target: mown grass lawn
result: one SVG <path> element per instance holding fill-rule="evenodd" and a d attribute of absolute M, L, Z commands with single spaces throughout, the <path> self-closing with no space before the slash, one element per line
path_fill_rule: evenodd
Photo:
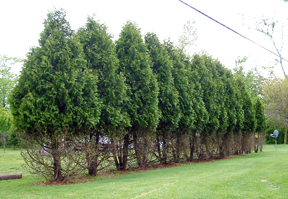
<path fill-rule="evenodd" d="M 262 153 L 246 155 L 224 160 L 205 163 L 194 163 L 182 164 L 178 167 L 162 169 L 152 170 L 124 175 L 116 178 L 98 178 L 94 181 L 81 184 L 69 185 L 45 186 L 44 185 L 38 186 L 34 183 L 44 180 L 32 176 L 21 167 L 23 161 L 19 150 L 8 149 L 5 154 L 0 149 L 0 174 L 6 173 L 23 172 L 23 179 L 10 180 L 0 181 L 0 198 L 274 198 L 288 198 L 288 145 L 278 145 L 277 152 L 275 152 L 274 145 L 266 145 Z"/>

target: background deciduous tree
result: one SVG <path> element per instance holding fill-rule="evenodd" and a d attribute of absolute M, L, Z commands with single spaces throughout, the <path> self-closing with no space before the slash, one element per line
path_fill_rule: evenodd
<path fill-rule="evenodd" d="M 287 107 L 288 101 L 288 80 L 286 79 L 275 78 L 275 79 L 267 81 L 265 83 L 264 88 L 263 86 L 265 113 L 266 115 L 268 120 L 276 120 L 285 127 L 284 145 L 285 144 L 287 143 L 287 139 L 288 119 L 287 121 L 288 115 L 288 105 Z"/>
<path fill-rule="evenodd" d="M 197 29 L 195 26 L 195 21 L 191 22 L 192 21 L 188 21 L 185 25 L 184 23 L 183 31 L 182 35 L 179 37 L 178 42 L 178 47 L 181 52 L 186 53 L 189 49 L 190 47 L 195 46 L 195 44 L 198 38 Z"/>
<path fill-rule="evenodd" d="M 262 33 L 268 37 L 272 43 L 276 51 L 276 53 L 278 56 L 278 58 L 274 59 L 280 64 L 286 79 L 286 74 L 283 66 L 283 62 L 282 51 L 284 44 L 284 37 L 285 25 L 287 22 L 287 20 L 285 24 L 284 22 L 282 23 L 275 19 L 267 18 L 262 18 L 257 24 L 256 30 Z M 276 41 L 278 40 L 279 41 L 280 39 L 281 43 Z"/>
<path fill-rule="evenodd" d="M 3 145 L 4 149 L 4 154 L 5 152 L 6 138 L 8 134 L 8 131 L 11 129 L 12 121 L 11 113 L 10 112 L 9 113 L 7 109 L 3 107 L 4 108 L 0 108 L 0 135 L 2 138 Z"/>
<path fill-rule="evenodd" d="M 235 61 L 236 67 L 232 69 L 236 75 L 238 75 L 242 76 L 243 79 L 247 89 L 249 93 L 251 98 L 255 101 L 256 101 L 257 97 L 263 95 L 262 87 L 265 80 L 265 78 L 264 77 L 256 67 L 249 69 L 247 72 L 245 71 L 244 70 L 243 64 L 247 61 L 248 57 L 242 57 L 244 58 L 237 57 L 239 58 Z"/>
<path fill-rule="evenodd" d="M 9 137 L 8 141 L 9 145 L 13 145 L 15 151 L 15 147 L 19 144 L 19 141 L 17 135 L 15 131 L 12 131 L 9 136 Z"/>
<path fill-rule="evenodd" d="M 6 107 L 7 102 L 6 100 L 9 93 L 15 84 L 17 80 L 17 76 L 11 72 L 11 66 L 15 64 L 24 61 L 19 58 L 12 57 L 8 57 L 5 55 L 0 55 L 0 102 L 2 103 L 0 103 L 2 107 Z"/>

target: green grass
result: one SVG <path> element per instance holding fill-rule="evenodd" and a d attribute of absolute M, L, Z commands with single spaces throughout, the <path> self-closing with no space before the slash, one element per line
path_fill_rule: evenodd
<path fill-rule="evenodd" d="M 20 167 L 23 162 L 19 150 L 8 149 L 5 154 L 0 149 L 0 174 L 6 173 L 19 172 L 23 172 L 23 179 L 10 180 L 0 181 L 0 198 L 222 198 L 288 198 L 288 145 L 278 145 L 276 153 L 273 145 L 266 145 L 262 153 L 239 156 L 235 158 L 205 163 L 196 163 L 182 164 L 178 167 L 153 170 L 125 175 L 115 178 L 96 178 L 98 180 L 81 184 L 69 185 L 47 186 L 36 186 L 35 183 L 43 180 L 32 176 Z"/>

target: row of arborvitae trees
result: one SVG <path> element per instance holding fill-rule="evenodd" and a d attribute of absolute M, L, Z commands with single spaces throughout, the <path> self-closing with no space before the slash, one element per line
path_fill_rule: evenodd
<path fill-rule="evenodd" d="M 178 49 L 169 41 L 161 43 L 155 34 L 149 32 L 143 41 L 139 30 L 135 24 L 127 22 L 123 28 L 117 41 L 113 43 L 105 25 L 99 23 L 89 17 L 86 25 L 75 33 L 71 29 L 62 9 L 48 13 L 48 17 L 44 22 L 44 31 L 40 34 L 39 47 L 33 47 L 28 54 L 18 82 L 9 98 L 11 112 L 20 135 L 27 140 L 27 147 L 22 153 L 28 169 L 33 173 L 39 174 L 50 180 L 60 181 L 87 171 L 91 175 L 96 175 L 100 169 L 112 169 L 123 170 L 133 167 L 143 167 L 159 163 L 164 164 L 186 160 L 191 161 L 195 158 L 202 159 L 223 157 L 231 154 L 250 153 L 254 144 L 259 144 L 260 134 L 265 128 L 265 120 L 263 106 L 259 98 L 256 103 L 251 100 L 241 76 L 235 76 L 218 61 L 206 55 L 195 55 L 192 59 Z M 253 141 L 257 131 L 259 137 Z"/>

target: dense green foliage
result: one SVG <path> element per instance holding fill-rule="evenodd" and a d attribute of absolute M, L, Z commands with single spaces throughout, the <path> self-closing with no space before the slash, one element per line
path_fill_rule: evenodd
<path fill-rule="evenodd" d="M 160 121 L 158 125 L 158 129 L 164 133 L 169 131 L 174 130 L 178 127 L 178 123 L 180 118 L 179 95 L 175 87 L 172 75 L 173 63 L 164 47 L 160 42 L 156 35 L 152 33 L 148 33 L 145 37 L 145 42 L 147 46 L 148 53 L 153 63 L 152 65 L 153 71 L 157 78 L 159 89 L 159 95 L 158 97 L 159 101 L 158 105 L 161 113 Z"/>
<path fill-rule="evenodd" d="M 127 118 L 126 113 L 122 109 L 123 104 L 126 98 L 126 84 L 125 86 L 123 75 L 118 73 L 119 63 L 115 50 L 115 47 L 111 39 L 111 37 L 107 32 L 107 27 L 103 25 L 98 23 L 92 18 L 88 18 L 88 20 L 84 28 L 81 28 L 78 32 L 80 40 L 83 45 L 83 49 L 87 63 L 88 68 L 92 70 L 93 75 L 97 78 L 98 95 L 102 105 L 101 110 L 100 120 L 97 126 L 97 131 L 101 131 L 110 132 L 115 131 L 117 127 L 122 126 L 129 126 L 129 118 Z"/>
<path fill-rule="evenodd" d="M 193 90 L 191 87 L 194 85 L 189 85 L 188 75 L 188 71 L 185 66 L 185 63 L 182 61 L 180 53 L 173 45 L 170 41 L 168 41 L 164 44 L 172 61 L 173 61 L 173 68 L 172 73 L 174 80 L 174 84 L 176 88 L 179 93 L 179 103 L 181 112 L 181 116 L 178 127 L 177 131 L 181 132 L 182 131 L 184 132 L 190 130 L 194 127 L 194 116 L 195 114 L 193 108 L 193 100 L 192 102 L 193 94 Z"/>
<path fill-rule="evenodd" d="M 8 141 L 8 143 L 9 145 L 13 145 L 15 151 L 15 148 L 19 143 L 18 137 L 17 136 L 14 130 L 10 135 Z"/>
<path fill-rule="evenodd" d="M 255 117 L 257 122 L 256 129 L 255 131 L 258 132 L 263 132 L 266 128 L 266 121 L 264 111 L 264 106 L 262 102 L 258 96 L 256 103 L 255 104 Z"/>
<path fill-rule="evenodd" d="M 39 40 L 39 47 L 32 48 L 25 61 L 23 70 L 10 98 L 11 110 L 16 128 L 22 136 L 28 137 L 27 152 L 22 154 L 28 166 L 34 171 L 43 171 L 41 175 L 51 180 L 64 180 L 88 169 L 90 175 L 96 175 L 99 170 L 106 168 L 115 168 L 122 171 L 130 167 L 144 167 L 159 163 L 164 164 L 186 160 L 214 158 L 228 156 L 235 153 L 250 153 L 256 143 L 262 151 L 262 143 L 259 139 L 254 141 L 255 131 L 260 135 L 265 127 L 264 108 L 259 98 L 255 103 L 252 99 L 241 75 L 234 75 L 217 60 L 206 54 L 196 54 L 192 57 L 187 55 L 170 41 L 160 42 L 156 34 L 147 33 L 144 43 L 139 29 L 135 23 L 127 22 L 123 27 L 118 40 L 114 44 L 106 26 L 89 17 L 86 24 L 75 35 L 65 17 L 65 12 L 56 10 L 49 13 Z M 36 166 L 35 159 L 40 166 Z"/>
<path fill-rule="evenodd" d="M 40 47 L 32 48 L 25 61 L 24 66 L 17 84 L 12 93 L 10 101 L 11 106 L 10 108 L 15 120 L 15 125 L 26 133 L 38 136 L 47 133 L 66 131 L 78 131 L 86 124 L 91 126 L 99 120 L 99 115 L 97 115 L 97 107 L 98 103 L 95 92 L 96 88 L 95 80 L 86 68 L 82 50 L 77 37 L 73 37 L 73 33 L 68 22 L 66 21 L 64 12 L 60 11 L 50 12 L 44 23 L 45 28 L 40 37 L 39 42 Z M 83 93 L 87 94 L 83 99 Z"/>
<path fill-rule="evenodd" d="M 111 39 L 111 37 L 107 32 L 107 27 L 97 22 L 89 17 L 85 26 L 78 31 L 78 35 L 83 46 L 83 49 L 88 68 L 92 70 L 92 73 L 95 78 L 97 77 L 98 96 L 101 103 L 101 111 L 99 123 L 91 131 L 89 137 L 90 142 L 95 142 L 92 145 L 93 153 L 90 153 L 90 165 L 88 169 L 90 175 L 96 175 L 99 161 L 98 159 L 99 153 L 99 142 L 100 136 L 107 136 L 115 133 L 117 129 L 129 126 L 130 124 L 130 119 L 127 114 L 124 106 L 124 102 L 127 102 L 126 97 L 126 88 L 123 75 L 119 73 L 119 62 L 116 54 L 115 47 Z"/>
<path fill-rule="evenodd" d="M 62 179 L 61 166 L 61 140 L 73 134 L 88 129 L 96 125 L 99 120 L 96 79 L 86 67 L 82 47 L 78 39 L 74 36 L 69 24 L 65 18 L 65 12 L 57 10 L 49 13 L 47 18 L 44 23 L 44 31 L 40 34 L 39 47 L 32 48 L 25 61 L 24 66 L 17 84 L 14 88 L 10 98 L 10 107 L 15 123 L 16 128 L 23 133 L 33 137 L 38 142 L 44 141 L 40 145 L 50 145 L 52 149 L 54 177 L 57 180 Z M 48 141 L 42 139 L 47 137 Z"/>
<path fill-rule="evenodd" d="M 147 45 L 147 50 L 153 63 L 153 71 L 157 78 L 159 89 L 159 95 L 158 97 L 159 101 L 158 105 L 161 115 L 156 134 L 158 158 L 162 163 L 167 163 L 167 155 L 168 151 L 167 147 L 167 143 L 169 139 L 173 134 L 178 127 L 179 120 L 181 119 L 181 112 L 179 102 L 179 96 L 178 92 L 175 87 L 173 78 L 172 74 L 173 64 L 172 60 L 170 60 L 168 53 L 165 48 L 160 42 L 156 35 L 157 34 L 149 33 L 145 37 L 145 42 Z M 161 143 L 163 143 L 161 147 Z"/>
<path fill-rule="evenodd" d="M 138 166 L 148 165 L 147 158 L 147 149 L 149 148 L 147 145 L 147 135 L 155 130 L 159 121 L 160 113 L 158 106 L 158 99 L 159 89 L 156 77 L 151 67 L 152 63 L 149 56 L 147 54 L 147 48 L 141 37 L 140 31 L 134 23 L 127 22 L 120 33 L 120 37 L 116 43 L 116 50 L 120 63 L 120 67 L 119 71 L 124 75 L 127 88 L 127 94 L 128 100 L 126 105 L 127 107 L 127 111 L 131 119 L 131 127 L 129 130 L 133 137 L 135 152 L 137 158 Z M 140 142 L 144 142 L 143 143 L 141 147 Z"/>
<path fill-rule="evenodd" d="M 127 87 L 128 98 L 127 107 L 127 111 L 130 116 L 132 126 L 135 130 L 133 131 L 155 129 L 158 123 L 160 114 L 158 108 L 158 94 L 159 90 L 157 80 L 151 68 L 152 64 L 150 59 L 148 55 L 146 54 L 147 48 L 143 42 L 140 32 L 136 25 L 130 22 L 128 22 L 123 28 L 120 34 L 120 38 L 116 43 L 116 50 L 120 63 L 120 72 L 124 75 Z"/>

